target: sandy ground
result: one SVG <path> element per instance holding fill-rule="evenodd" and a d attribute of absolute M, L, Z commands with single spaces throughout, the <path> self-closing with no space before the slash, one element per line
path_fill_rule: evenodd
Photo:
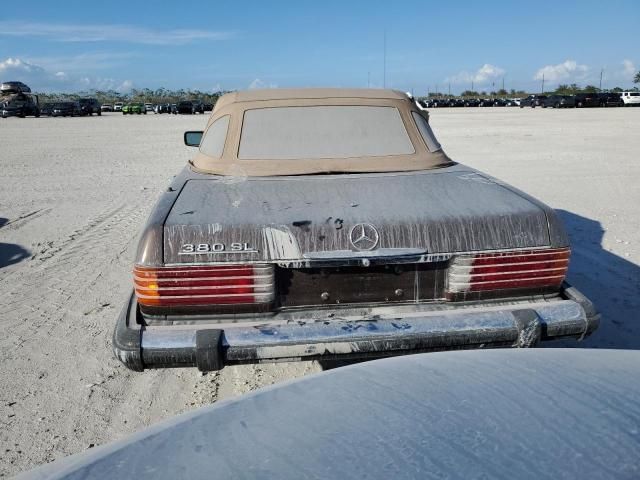
<path fill-rule="evenodd" d="M 89 118 L 0 119 L 0 339 L 0 477 L 122 437 L 145 426 L 184 411 L 266 385 L 321 370 L 317 363 L 229 367 L 218 373 L 203 375 L 194 370 L 149 371 L 141 374 L 129 372 L 112 357 L 110 342 L 114 321 L 131 286 L 130 272 L 136 237 L 156 197 L 189 158 L 190 150 L 182 144 L 182 131 L 204 127 L 205 117 L 154 115 L 128 117 L 112 114 Z M 484 109 L 441 109 L 431 111 L 433 129 L 452 158 L 504 179 L 561 211 L 574 245 L 569 279 L 595 302 L 604 316 L 600 330 L 581 345 L 591 347 L 640 348 L 640 215 L 636 212 L 640 203 L 640 109 L 545 110 L 492 108 Z"/>

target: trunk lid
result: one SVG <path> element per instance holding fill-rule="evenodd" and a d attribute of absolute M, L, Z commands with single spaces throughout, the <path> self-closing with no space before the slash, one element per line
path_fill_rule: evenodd
<path fill-rule="evenodd" d="M 290 177 L 204 177 L 186 182 L 164 223 L 164 260 L 165 264 L 224 262 L 271 262 L 285 265 L 316 260 L 337 260 L 355 257 L 396 257 L 400 255 L 438 254 L 547 246 L 550 242 L 548 221 L 544 210 L 532 201 L 493 180 L 465 167 L 457 166 L 440 170 L 391 174 L 326 175 Z M 379 237 L 370 251 L 373 242 L 357 242 L 363 232 L 366 237 Z"/>

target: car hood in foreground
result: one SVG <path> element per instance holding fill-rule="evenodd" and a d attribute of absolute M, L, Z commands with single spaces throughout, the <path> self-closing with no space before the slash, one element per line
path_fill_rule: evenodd
<path fill-rule="evenodd" d="M 471 169 L 459 165 L 438 170 L 393 174 L 320 175 L 291 177 L 225 177 L 194 174 L 187 180 L 164 223 L 164 263 L 175 263 L 226 261 L 292 261 L 313 258 L 328 258 L 356 254 L 369 256 L 401 254 L 405 252 L 436 254 L 457 252 L 567 245 L 568 241 L 552 210 L 534 199 Z M 372 250 L 359 251 L 352 243 L 362 231 L 361 223 L 374 226 L 379 238 Z M 224 245 L 224 251 L 195 255 L 180 254 L 185 244 Z M 249 247 L 250 253 L 231 253 L 230 246 L 234 243 Z"/>
<path fill-rule="evenodd" d="M 173 479 L 179 478 L 376 479 L 480 478 L 557 479 L 639 478 L 640 472 L 640 355 L 638 351 L 574 349 L 528 349 L 447 352 L 413 355 L 369 362 L 326 372 L 265 389 L 189 413 L 108 446 L 43 467 L 23 478 L 104 478 Z"/>

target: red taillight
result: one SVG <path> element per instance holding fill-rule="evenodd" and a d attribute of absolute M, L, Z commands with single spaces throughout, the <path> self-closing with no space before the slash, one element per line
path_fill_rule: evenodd
<path fill-rule="evenodd" d="M 548 249 L 486 253 L 471 255 L 461 255 L 454 258 L 450 264 L 447 289 L 450 294 L 496 290 L 560 286 L 566 275 L 571 251 L 567 248 L 560 249 Z"/>
<path fill-rule="evenodd" d="M 222 266 L 189 266 L 153 268 L 134 266 L 134 279 L 135 291 L 138 303 L 145 306 L 199 305 L 244 304 L 270 303 L 274 296 L 274 284 L 273 267 L 269 265 L 226 265 Z"/>

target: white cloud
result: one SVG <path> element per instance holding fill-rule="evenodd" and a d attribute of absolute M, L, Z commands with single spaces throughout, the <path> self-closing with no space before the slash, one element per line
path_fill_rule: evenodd
<path fill-rule="evenodd" d="M 476 84 L 484 84 L 502 77 L 507 72 L 502 68 L 489 64 L 485 64 L 474 72 L 463 71 L 451 77 L 448 77 L 445 81 L 457 84 L 469 84 L 473 82 Z"/>
<path fill-rule="evenodd" d="M 113 42 L 147 44 L 154 45 L 181 45 L 204 40 L 223 40 L 235 36 L 232 32 L 215 31 L 194 29 L 177 29 L 159 30 L 130 25 L 110 24 L 68 24 L 14 21 L 0 21 L 0 35 L 23 37 L 40 37 L 56 41 L 67 42 L 102 42 L 109 41 Z"/>
<path fill-rule="evenodd" d="M 565 62 L 555 65 L 548 65 L 541 68 L 537 71 L 533 78 L 535 80 L 542 80 L 543 76 L 546 81 L 555 82 L 566 80 L 579 80 L 584 79 L 587 75 L 590 68 L 586 65 L 582 65 L 573 60 L 566 60 Z"/>
<path fill-rule="evenodd" d="M 38 65 L 48 70 L 61 70 L 68 73 L 72 72 L 80 74 L 90 71 L 116 69 L 127 65 L 131 60 L 140 56 L 140 54 L 133 52 L 93 52 L 76 55 L 60 56 L 32 57 L 24 58 L 27 62 Z"/>
<path fill-rule="evenodd" d="M 57 71 L 53 72 L 39 65 L 17 58 L 9 58 L 0 62 L 0 78 L 6 81 L 22 81 L 28 85 L 35 91 L 66 91 L 89 90 L 106 90 L 129 91 L 134 86 L 130 80 L 123 81 L 110 78 L 73 74 L 63 71 Z"/>
<path fill-rule="evenodd" d="M 269 84 L 265 83 L 265 82 L 258 78 L 256 78 L 249 84 L 248 89 L 260 89 L 273 88 L 277 88 L 278 86 L 279 85 L 271 83 Z"/>
<path fill-rule="evenodd" d="M 622 61 L 623 69 L 623 75 L 627 80 L 627 76 L 630 81 L 638 70 L 634 64 L 631 60 L 626 59 Z"/>

